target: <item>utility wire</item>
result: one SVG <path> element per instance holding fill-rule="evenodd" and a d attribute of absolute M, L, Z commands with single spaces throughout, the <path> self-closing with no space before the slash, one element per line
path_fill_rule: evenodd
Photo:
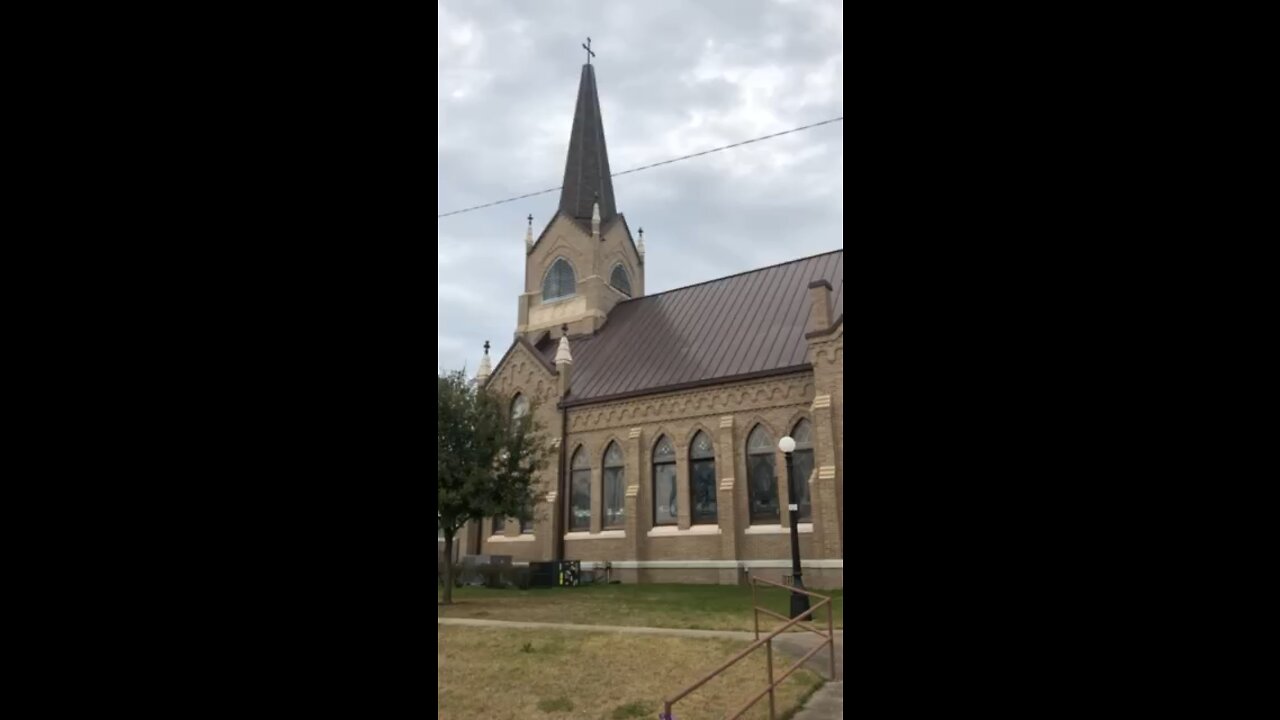
<path fill-rule="evenodd" d="M 700 152 L 679 157 L 613 174 L 614 178 L 676 163 L 682 161 L 775 138 L 843 121 L 843 116 L 820 122 L 750 139 Z M 437 215 L 438 219 L 471 212 L 546 194 L 561 190 L 563 186 L 558 186 L 539 191 Z"/>

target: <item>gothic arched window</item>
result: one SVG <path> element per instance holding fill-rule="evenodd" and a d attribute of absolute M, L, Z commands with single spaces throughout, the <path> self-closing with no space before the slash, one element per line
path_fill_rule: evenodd
<path fill-rule="evenodd" d="M 613 268 L 609 284 L 629 297 L 633 296 L 630 281 L 624 268 L 620 263 Z"/>
<path fill-rule="evenodd" d="M 749 515 L 751 523 L 765 523 L 780 524 L 779 500 L 775 465 L 774 444 L 768 431 L 761 425 L 757 425 L 749 435 L 747 454 Z"/>
<path fill-rule="evenodd" d="M 625 466 L 623 452 L 616 442 L 611 442 L 605 454 L 604 461 L 603 483 L 604 501 L 604 528 L 622 528 L 625 523 Z"/>
<path fill-rule="evenodd" d="M 808 419 L 801 419 L 794 428 L 791 434 L 796 443 L 796 448 L 792 454 L 792 470 L 794 474 L 794 486 L 795 498 L 789 501 L 799 504 L 798 521 L 812 522 L 812 514 L 809 481 L 814 469 L 814 450 L 812 426 Z"/>
<path fill-rule="evenodd" d="M 517 420 L 528 413 L 528 400 L 521 394 L 517 394 L 512 402 L 511 411 L 512 418 Z"/>
<path fill-rule="evenodd" d="M 653 457 L 653 485 L 654 525 L 674 525 L 678 523 L 678 514 L 675 449 L 670 440 L 664 435 L 655 446 Z"/>
<path fill-rule="evenodd" d="M 574 531 L 589 531 L 591 524 L 591 470 L 589 457 L 583 448 L 579 447 L 574 454 L 572 460 L 570 509 L 569 530 Z"/>
<path fill-rule="evenodd" d="M 544 279 L 542 293 L 543 302 L 573 296 L 576 291 L 576 281 L 573 269 L 565 259 L 559 257 L 548 271 Z"/>
<path fill-rule="evenodd" d="M 718 524 L 716 492 L 717 488 L 714 446 L 709 436 L 700 430 L 695 436 L 691 445 L 689 465 L 690 469 L 691 519 L 694 524 Z"/>

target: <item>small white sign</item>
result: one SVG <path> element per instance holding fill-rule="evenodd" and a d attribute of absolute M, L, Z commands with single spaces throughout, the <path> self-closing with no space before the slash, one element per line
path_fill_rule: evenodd
<path fill-rule="evenodd" d="M 790 504 L 789 506 L 789 510 L 792 511 L 798 511 L 798 508 L 799 509 L 797 504 Z"/>

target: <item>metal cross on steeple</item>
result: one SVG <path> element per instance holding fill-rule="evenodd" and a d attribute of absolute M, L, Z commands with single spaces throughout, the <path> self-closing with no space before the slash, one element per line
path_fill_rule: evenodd
<path fill-rule="evenodd" d="M 591 58 L 596 55 L 591 49 L 591 38 L 587 37 L 587 42 L 581 46 L 586 50 L 588 55 L 587 60 L 587 64 L 590 65 L 591 63 Z"/>

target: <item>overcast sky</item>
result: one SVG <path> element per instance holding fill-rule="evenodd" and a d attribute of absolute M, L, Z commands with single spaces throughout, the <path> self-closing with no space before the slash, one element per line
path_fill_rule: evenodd
<path fill-rule="evenodd" d="M 438 214 L 561 185 L 586 37 L 591 36 L 611 168 L 615 172 L 844 115 L 842 3 L 838 0 L 741 0 L 613 2 L 570 0 L 446 0 L 438 2 Z M 614 179 L 617 206 L 633 229 L 645 228 L 647 290 L 649 294 L 843 247 L 843 122 L 827 126 Z M 438 220 L 438 369 L 475 369 L 486 339 L 493 341 L 495 362 L 511 343 L 523 280 L 525 217 L 532 212 L 536 238 L 558 206 L 558 192 Z"/>

